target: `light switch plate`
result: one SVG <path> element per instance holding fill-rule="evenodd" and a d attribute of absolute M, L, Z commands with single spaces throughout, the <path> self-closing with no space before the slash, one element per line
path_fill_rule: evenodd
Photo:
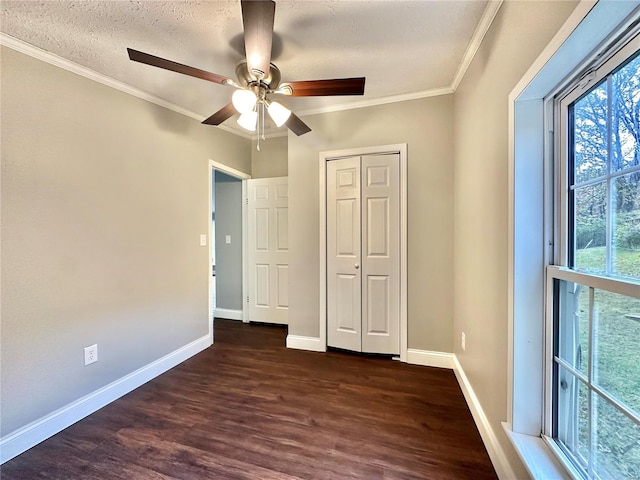
<path fill-rule="evenodd" d="M 201 234 L 200 237 L 200 246 L 206 246 L 207 244 L 207 235 L 205 234 Z"/>
<path fill-rule="evenodd" d="M 225 238 L 225 243 L 227 244 L 231 244 L 231 235 L 226 235 Z"/>

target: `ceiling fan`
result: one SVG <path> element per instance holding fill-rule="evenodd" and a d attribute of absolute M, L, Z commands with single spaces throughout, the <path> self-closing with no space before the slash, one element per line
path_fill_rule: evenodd
<path fill-rule="evenodd" d="M 127 49 L 130 60 L 236 88 L 231 102 L 202 122 L 204 124 L 219 125 L 237 112 L 241 114 L 237 123 L 247 130 L 254 131 L 262 124 L 264 134 L 264 114 L 265 108 L 277 127 L 285 125 L 298 136 L 312 130 L 282 103 L 271 99 L 271 95 L 278 95 L 298 97 L 348 95 L 364 95 L 365 77 L 301 81 L 281 83 L 281 75 L 279 69 L 271 61 L 271 56 L 275 7 L 275 2 L 271 0 L 241 0 L 246 59 L 238 64 L 236 68 L 237 82 L 230 78 L 178 63 L 132 49 Z"/>

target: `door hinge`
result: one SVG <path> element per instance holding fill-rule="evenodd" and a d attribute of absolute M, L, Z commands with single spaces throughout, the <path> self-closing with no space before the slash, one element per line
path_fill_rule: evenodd
<path fill-rule="evenodd" d="M 246 303 L 249 303 L 249 296 L 247 296 L 246 299 Z"/>

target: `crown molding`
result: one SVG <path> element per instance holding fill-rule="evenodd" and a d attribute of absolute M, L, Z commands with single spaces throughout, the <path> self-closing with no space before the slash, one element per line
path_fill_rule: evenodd
<path fill-rule="evenodd" d="M 395 95 L 360 101 L 347 104 L 335 105 L 299 111 L 297 115 L 309 115 L 333 112 L 399 102 L 455 93 L 456 90 L 478 50 L 495 17 L 504 0 L 490 0 L 486 6 L 479 22 L 466 49 L 465 53 L 452 82 L 450 86 L 405 94 Z"/>
<path fill-rule="evenodd" d="M 215 126 L 216 128 L 221 129 L 229 133 L 239 136 L 248 140 L 252 140 L 253 138 L 251 134 L 247 132 L 241 131 L 235 129 L 223 124 Z"/>
<path fill-rule="evenodd" d="M 316 108 L 304 110 L 297 112 L 298 115 L 310 115 L 348 110 L 352 109 L 363 108 L 374 106 L 423 98 L 444 95 L 454 93 L 450 86 L 428 90 L 376 98 L 354 102 L 347 104 L 332 105 Z"/>
<path fill-rule="evenodd" d="M 4 33 L 0 32 L 0 45 L 5 46 L 19 52 L 73 73 L 152 103 L 201 122 L 206 118 L 194 112 L 154 95 L 148 93 L 130 85 L 94 71 L 76 63 L 11 36 Z M 218 128 L 250 140 L 252 135 L 248 135 L 221 124 Z"/>
<path fill-rule="evenodd" d="M 443 95 L 454 93 L 465 74 L 504 0 L 490 0 L 486 6 L 452 82 L 450 86 L 421 91 L 357 101 L 346 104 L 332 105 L 304 110 L 296 113 L 301 116 L 328 113 L 375 106 Z M 202 122 L 206 118 L 198 114 L 173 103 L 80 65 L 11 36 L 0 32 L 0 44 L 53 65 L 129 94 Z M 224 125 L 219 125 L 217 128 L 249 140 L 254 141 L 258 139 L 257 135 L 239 131 Z M 276 132 L 265 135 L 265 139 L 285 136 L 288 134 L 285 128 L 282 132 Z"/>
<path fill-rule="evenodd" d="M 478 50 L 495 17 L 504 0 L 491 0 L 487 3 L 480 20 L 474 32 L 453 80 L 450 87 L 454 92 L 459 85 Z"/>

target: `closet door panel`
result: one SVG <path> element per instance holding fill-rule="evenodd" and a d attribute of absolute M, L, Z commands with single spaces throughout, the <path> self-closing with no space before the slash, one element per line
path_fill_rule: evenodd
<path fill-rule="evenodd" d="M 335 347 L 361 352 L 362 311 L 361 302 L 362 295 L 360 262 L 361 248 L 360 167 L 360 157 L 352 157 L 344 159 L 329 161 L 327 165 L 327 345 Z"/>
<path fill-rule="evenodd" d="M 400 235 L 399 154 L 363 155 L 361 164 L 362 174 L 361 200 L 362 204 L 362 274 L 363 278 L 362 307 L 363 328 L 362 337 L 362 351 L 374 353 L 400 354 L 399 334 L 400 318 L 400 257 L 399 253 Z"/>

